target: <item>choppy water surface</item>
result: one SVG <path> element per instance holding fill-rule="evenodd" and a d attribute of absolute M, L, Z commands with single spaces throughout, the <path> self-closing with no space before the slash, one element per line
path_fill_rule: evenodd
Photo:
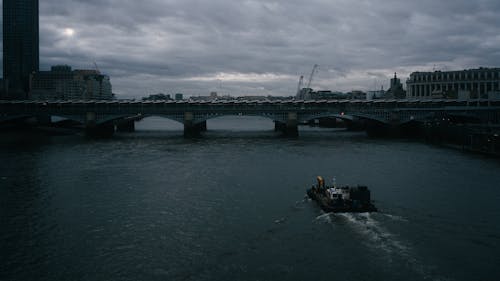
<path fill-rule="evenodd" d="M 338 132 L 332 129 L 302 128 L 298 139 L 281 138 L 274 134 L 271 121 L 255 118 L 225 118 L 209 122 L 209 131 L 200 139 L 184 140 L 180 126 L 160 119 L 148 119 L 137 125 L 138 132 L 118 135 L 111 140 L 91 140 L 78 136 L 45 136 L 38 134 L 1 134 L 0 145 L 0 280 L 500 280 L 500 164 L 498 160 L 408 141 L 368 139 L 363 133 Z M 369 214 L 325 214 L 311 201 L 304 199 L 305 189 L 314 183 L 316 175 L 337 179 L 339 183 L 369 185 L 376 205 L 382 212 Z"/>

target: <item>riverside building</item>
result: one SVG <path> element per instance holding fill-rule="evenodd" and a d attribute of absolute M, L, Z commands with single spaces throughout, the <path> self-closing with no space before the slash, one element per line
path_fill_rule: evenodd
<path fill-rule="evenodd" d="M 112 89 L 109 76 L 101 74 L 98 70 L 72 70 L 70 66 L 63 65 L 52 66 L 50 71 L 39 71 L 32 74 L 30 81 L 31 88 L 30 95 L 30 99 L 39 100 L 68 100 L 72 99 L 95 100 L 108 100 L 113 98 Z"/>
<path fill-rule="evenodd" d="M 426 99 L 433 98 L 442 98 L 466 100 L 471 99 L 500 99 L 500 68 L 480 68 L 474 69 L 456 71 L 414 72 L 412 73 L 407 81 L 408 98 Z"/>

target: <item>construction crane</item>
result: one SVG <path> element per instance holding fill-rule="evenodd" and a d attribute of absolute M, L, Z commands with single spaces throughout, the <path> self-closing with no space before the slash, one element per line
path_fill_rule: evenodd
<path fill-rule="evenodd" d="M 302 88 L 304 76 L 302 76 L 304 75 L 300 76 L 299 82 L 298 84 L 296 96 L 299 97 L 300 95 L 301 90 Z"/>
<path fill-rule="evenodd" d="M 94 60 L 93 62 L 94 66 L 97 73 L 100 74 L 100 71 L 96 62 Z"/>
<path fill-rule="evenodd" d="M 306 89 L 307 88 L 309 89 L 311 85 L 314 75 L 317 70 L 319 66 L 320 65 L 315 64 L 313 67 L 313 68 L 308 81 Z"/>

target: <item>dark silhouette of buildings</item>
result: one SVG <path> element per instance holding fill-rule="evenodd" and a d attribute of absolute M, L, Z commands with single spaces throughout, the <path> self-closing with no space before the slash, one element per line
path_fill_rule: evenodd
<path fill-rule="evenodd" d="M 31 74 L 29 99 L 38 100 L 68 100 L 72 99 L 99 100 L 109 100 L 113 98 L 112 89 L 109 76 L 101 74 L 99 70 L 82 69 L 74 70 L 68 65 L 52 66 L 50 71 L 37 71 Z"/>
<path fill-rule="evenodd" d="M 395 77 L 390 80 L 390 86 L 389 90 L 385 93 L 385 98 L 389 98 L 402 99 L 406 98 L 406 92 L 403 88 L 403 86 L 399 78 L 397 78 L 397 74 L 395 72 L 394 76 Z"/>
<path fill-rule="evenodd" d="M 38 0 L 3 0 L 3 63 L 4 83 L 2 98 L 9 99 L 23 99 L 28 98 L 30 75 L 34 72 L 39 70 L 39 17 Z"/>

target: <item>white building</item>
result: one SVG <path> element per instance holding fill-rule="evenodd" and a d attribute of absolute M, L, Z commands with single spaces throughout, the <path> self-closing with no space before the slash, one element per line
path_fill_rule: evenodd
<path fill-rule="evenodd" d="M 430 72 L 416 72 L 412 73 L 407 81 L 407 98 L 446 98 L 466 100 L 471 99 L 498 99 L 500 95 L 500 68 L 480 68 L 478 69 L 473 69 L 457 71 L 448 71 L 444 72 L 440 71 Z"/>

